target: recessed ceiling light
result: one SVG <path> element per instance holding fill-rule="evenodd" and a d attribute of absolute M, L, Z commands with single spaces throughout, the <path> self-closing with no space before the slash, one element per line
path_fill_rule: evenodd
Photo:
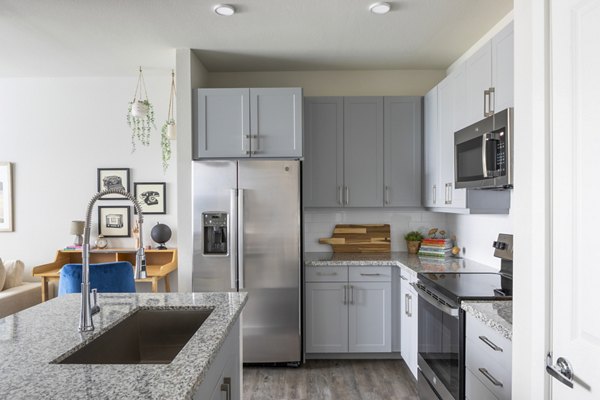
<path fill-rule="evenodd" d="M 385 14 L 389 12 L 391 8 L 390 4 L 386 2 L 379 2 L 372 4 L 369 8 L 369 9 L 372 13 L 381 15 Z"/>
<path fill-rule="evenodd" d="M 227 4 L 220 4 L 216 6 L 215 6 L 213 10 L 217 14 L 221 16 L 230 16 L 234 14 L 236 9 L 232 6 Z"/>

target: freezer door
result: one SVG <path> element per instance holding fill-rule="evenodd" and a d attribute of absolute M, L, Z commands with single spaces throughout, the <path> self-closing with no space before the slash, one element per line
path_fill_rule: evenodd
<path fill-rule="evenodd" d="M 239 283 L 240 291 L 249 291 L 249 299 L 243 313 L 244 363 L 283 362 L 297 362 L 301 360 L 300 289 L 300 242 L 301 238 L 300 219 L 300 161 L 247 160 L 239 162 L 238 181 L 239 193 L 241 197 L 239 215 L 240 220 L 239 249 Z"/>
<path fill-rule="evenodd" d="M 192 288 L 193 292 L 206 291 L 236 291 L 237 269 L 237 242 L 236 238 L 237 216 L 237 201 L 236 197 L 237 175 L 237 165 L 235 161 L 195 161 L 193 165 L 193 248 L 193 261 Z M 209 229 L 204 230 L 204 225 L 209 223 L 207 216 L 222 215 L 224 212 L 227 217 L 227 250 L 225 254 L 211 254 L 205 245 L 205 231 L 211 232 Z M 223 234 L 220 230 L 217 234 Z"/>

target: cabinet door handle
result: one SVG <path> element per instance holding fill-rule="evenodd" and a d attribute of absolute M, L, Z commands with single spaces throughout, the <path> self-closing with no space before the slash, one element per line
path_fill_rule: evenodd
<path fill-rule="evenodd" d="M 223 383 L 220 388 L 221 391 L 226 393 L 226 400 L 231 400 L 231 378 L 227 377 L 223 379 Z"/>
<path fill-rule="evenodd" d="M 498 346 L 485 336 L 478 336 L 480 337 L 478 338 L 495 351 L 502 352 L 503 352 L 503 350 L 502 348 Z"/>
<path fill-rule="evenodd" d="M 408 298 L 408 316 L 411 317 L 412 317 L 412 296 L 409 294 L 407 294 Z"/>
<path fill-rule="evenodd" d="M 343 304 L 346 305 L 347 303 L 347 285 L 344 285 L 343 288 Z"/>
<path fill-rule="evenodd" d="M 353 285 L 349 285 L 350 293 L 350 304 L 353 305 L 354 305 L 354 287 Z"/>
<path fill-rule="evenodd" d="M 484 90 L 483 105 L 483 116 L 486 117 L 490 114 L 489 113 L 487 109 L 489 102 L 488 97 L 489 99 L 489 90 Z"/>
<path fill-rule="evenodd" d="M 386 205 L 390 203 L 390 190 L 389 186 L 386 185 L 384 188 L 385 190 L 385 203 Z"/>
<path fill-rule="evenodd" d="M 436 198 L 437 196 L 436 197 L 437 192 L 436 194 L 437 189 L 435 183 L 433 186 L 433 204 L 436 204 Z"/>
<path fill-rule="evenodd" d="M 405 315 L 409 316 L 408 311 L 408 294 L 405 294 Z"/>
<path fill-rule="evenodd" d="M 338 194 L 338 203 L 341 205 L 343 205 L 343 197 L 342 186 L 337 186 Z"/>
<path fill-rule="evenodd" d="M 490 87 L 488 91 L 488 115 L 493 115 L 495 112 L 495 89 L 494 87 Z"/>
<path fill-rule="evenodd" d="M 448 190 L 449 200 L 449 204 L 452 204 L 453 202 L 453 183 L 448 183 Z"/>
<path fill-rule="evenodd" d="M 345 186 L 345 204 L 348 205 L 349 203 L 349 187 L 347 186 Z"/>
<path fill-rule="evenodd" d="M 383 274 L 379 273 L 360 273 L 361 276 L 380 276 Z"/>
<path fill-rule="evenodd" d="M 499 387 L 503 387 L 503 383 L 499 381 L 494 377 L 490 374 L 488 370 L 484 368 L 479 368 L 480 373 L 484 375 L 492 384 Z"/>
<path fill-rule="evenodd" d="M 316 275 L 321 276 L 333 276 L 337 275 L 337 272 L 332 272 L 328 273 L 322 272 L 317 272 Z"/>
<path fill-rule="evenodd" d="M 400 278 L 403 280 L 408 280 L 408 278 L 404 277 L 406 276 L 400 275 Z"/>

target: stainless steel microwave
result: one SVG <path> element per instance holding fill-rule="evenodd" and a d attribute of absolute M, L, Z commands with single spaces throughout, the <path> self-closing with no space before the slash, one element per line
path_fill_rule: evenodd
<path fill-rule="evenodd" d="M 508 108 L 463 129 L 455 132 L 455 188 L 483 189 L 509 189 L 513 187 L 513 108 Z"/>

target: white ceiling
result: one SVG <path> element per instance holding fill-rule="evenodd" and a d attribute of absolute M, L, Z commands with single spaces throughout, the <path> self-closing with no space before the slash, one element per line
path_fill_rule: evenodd
<path fill-rule="evenodd" d="M 371 14 L 367 7 L 376 0 L 226 0 L 239 11 L 232 17 L 219 17 L 211 9 L 219 1 L 193 0 L 0 0 L 0 76 L 74 76 L 135 74 L 136 65 L 142 65 L 147 69 L 167 70 L 173 67 L 175 48 L 194 48 L 209 71 L 240 71 L 354 69 L 435 69 L 446 68 L 512 9 L 512 0 L 390 0 L 392 11 L 384 16 Z"/>

